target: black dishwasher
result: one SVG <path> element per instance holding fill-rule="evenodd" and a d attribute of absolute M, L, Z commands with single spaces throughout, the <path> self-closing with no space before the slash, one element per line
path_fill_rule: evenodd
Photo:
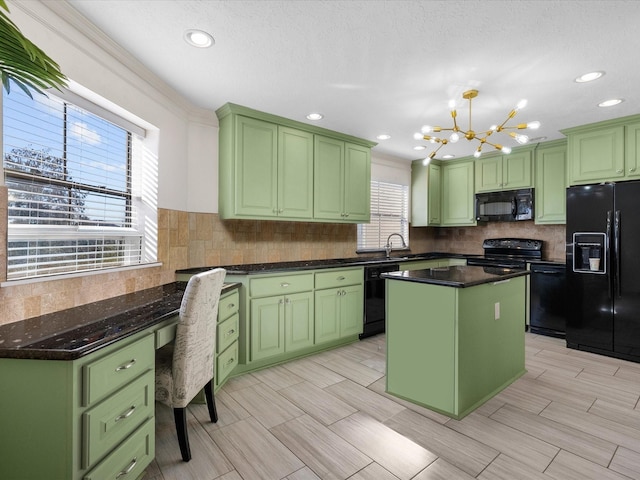
<path fill-rule="evenodd" d="M 530 332 L 561 338 L 565 338 L 566 332 L 566 268 L 565 264 L 540 262 L 530 264 Z"/>
<path fill-rule="evenodd" d="M 364 267 L 365 285 L 364 314 L 364 318 L 363 333 L 359 336 L 362 338 L 385 332 L 385 281 L 381 276 L 382 273 L 394 271 L 398 271 L 400 268 L 398 264 L 378 264 Z"/>

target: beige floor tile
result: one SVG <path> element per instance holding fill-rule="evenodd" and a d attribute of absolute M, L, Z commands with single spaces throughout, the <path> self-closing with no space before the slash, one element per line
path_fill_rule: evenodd
<path fill-rule="evenodd" d="M 243 480 L 241 476 L 235 471 L 226 474 L 214 480 Z"/>
<path fill-rule="evenodd" d="M 541 440 L 552 445 L 588 459 L 606 467 L 611 460 L 617 447 L 618 446 L 594 436 L 537 415 L 532 414 L 511 405 L 507 405 L 493 414 L 490 418 Z"/>
<path fill-rule="evenodd" d="M 631 409 L 612 404 L 606 401 L 597 399 L 587 413 L 590 413 L 620 424 L 635 428 L 640 431 L 640 411 L 636 409 Z"/>
<path fill-rule="evenodd" d="M 588 395 L 575 389 L 564 388 L 562 379 L 557 376 L 551 378 L 545 377 L 545 373 L 534 379 L 522 377 L 516 382 L 510 385 L 509 388 L 521 393 L 523 395 L 532 395 L 552 401 L 564 403 L 585 411 L 592 405 L 596 398 L 594 394 Z"/>
<path fill-rule="evenodd" d="M 305 466 L 299 459 L 254 418 L 240 421 L 212 432 L 212 438 L 236 468 L 243 480 L 271 480 L 283 478 L 301 469 Z M 203 479 L 208 478 L 203 476 L 198 478 Z"/>
<path fill-rule="evenodd" d="M 619 447 L 609 467 L 610 469 L 636 480 L 640 480 L 640 452 L 636 451 L 633 451 L 623 447 Z"/>
<path fill-rule="evenodd" d="M 335 384 L 324 389 L 326 391 L 339 398 L 350 405 L 354 408 L 367 414 L 380 421 L 384 421 L 407 409 L 397 403 L 391 400 L 381 396 L 362 386 L 350 380 L 345 381 Z"/>
<path fill-rule="evenodd" d="M 267 428 L 270 428 L 281 423 L 304 414 L 305 413 L 286 399 L 267 386 L 260 383 L 238 390 L 234 390 L 229 394 L 256 419 Z"/>
<path fill-rule="evenodd" d="M 304 467 L 304 468 L 288 476 L 287 476 L 285 480 L 321 480 L 309 467 Z"/>
<path fill-rule="evenodd" d="M 415 476 L 413 480 L 472 480 L 476 477 L 470 475 L 450 464 L 446 461 L 440 458 L 439 458 L 417 475 Z"/>
<path fill-rule="evenodd" d="M 188 462 L 183 462 L 178 443 L 173 413 L 172 409 L 156 402 L 156 455 L 157 465 L 161 472 L 163 480 L 182 480 L 213 479 L 231 471 L 235 468 L 228 460 L 219 447 L 213 442 L 197 420 L 188 411 L 187 415 L 189 440 L 192 459 Z"/>
<path fill-rule="evenodd" d="M 329 428 L 378 463 L 387 470 L 401 479 L 410 479 L 436 459 L 436 455 L 367 415 L 362 413 L 357 413 L 330 426 Z"/>
<path fill-rule="evenodd" d="M 621 391 L 630 394 L 630 398 L 635 399 L 635 401 L 631 401 L 629 406 L 633 407 L 637 402 L 640 397 L 640 383 L 634 380 L 629 380 L 611 375 L 596 374 L 584 371 L 579 374 L 576 379 L 582 382 L 593 386 L 599 390 L 610 390 Z"/>
<path fill-rule="evenodd" d="M 321 363 L 323 366 L 357 383 L 366 387 L 380 378 L 384 376 L 384 374 L 348 358 L 333 357 Z"/>
<path fill-rule="evenodd" d="M 358 410 L 336 396 L 308 382 L 303 382 L 280 390 L 279 393 L 315 419 L 326 425 L 331 424 L 356 412 Z"/>
<path fill-rule="evenodd" d="M 368 465 L 372 460 L 362 453 L 348 442 L 341 438 L 332 431 L 309 416 L 305 415 L 272 428 L 271 432 L 299 458 L 319 477 L 323 479 L 333 479 L 338 480 L 347 478 Z"/>
<path fill-rule="evenodd" d="M 557 453 L 559 449 L 554 446 L 500 423 L 472 412 L 461 421 L 451 420 L 445 425 L 454 430 L 477 440 L 541 472 L 546 468 Z"/>
<path fill-rule="evenodd" d="M 225 383 L 224 388 L 226 392 L 230 392 L 260 383 L 260 381 L 252 375 L 245 375 L 247 374 L 231 378 Z"/>
<path fill-rule="evenodd" d="M 395 476 L 378 464 L 374 462 L 372 463 L 349 478 L 349 480 L 398 480 L 398 477 Z"/>
<path fill-rule="evenodd" d="M 226 390 L 219 390 L 215 395 L 215 399 L 218 416 L 218 422 L 212 424 L 209 414 L 207 404 L 190 404 L 189 409 L 207 431 L 212 431 L 233 423 L 240 420 L 248 418 L 251 416 Z"/>
<path fill-rule="evenodd" d="M 360 362 L 361 363 L 366 366 L 383 374 L 387 373 L 386 372 L 386 359 L 384 355 L 377 354 L 373 356 Z"/>
<path fill-rule="evenodd" d="M 559 480 L 628 480 L 628 477 L 619 474 L 609 469 L 600 466 L 581 457 L 565 451 L 560 451 L 545 473 L 552 478 Z"/>
<path fill-rule="evenodd" d="M 279 365 L 274 367 L 258 371 L 251 374 L 254 377 L 274 390 L 278 391 L 279 390 L 304 381 L 304 379 L 293 373 L 281 365 Z"/>
<path fill-rule="evenodd" d="M 384 423 L 387 426 L 442 458 L 452 465 L 475 477 L 493 461 L 498 455 L 499 451 L 481 443 L 465 435 L 454 431 L 449 428 L 409 410 L 405 410 Z"/>
<path fill-rule="evenodd" d="M 561 365 L 569 365 L 578 368 L 582 371 L 604 375 L 614 375 L 619 368 L 619 364 L 598 361 L 594 356 L 582 357 L 577 356 L 550 350 L 543 350 L 535 355 L 536 359 L 549 365 L 549 367 L 554 369 Z"/>
<path fill-rule="evenodd" d="M 321 388 L 343 381 L 346 378 L 308 358 L 297 360 L 284 364 L 283 367 L 300 377 Z"/>
<path fill-rule="evenodd" d="M 615 444 L 629 448 L 633 450 L 638 450 L 640 443 L 640 431 L 632 426 L 622 424 L 599 416 L 591 413 L 587 413 L 560 403 L 553 402 L 540 414 L 542 416 L 584 432 L 588 433 Z"/>
<path fill-rule="evenodd" d="M 504 454 L 500 454 L 477 478 L 480 480 L 552 480 L 550 477 Z"/>
<path fill-rule="evenodd" d="M 530 392 L 526 392 L 511 385 L 499 393 L 494 398 L 499 400 L 507 404 L 512 405 L 535 414 L 538 414 L 552 402 L 548 399 Z"/>

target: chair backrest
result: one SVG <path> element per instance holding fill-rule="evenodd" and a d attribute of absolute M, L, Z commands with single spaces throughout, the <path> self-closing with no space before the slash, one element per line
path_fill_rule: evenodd
<path fill-rule="evenodd" d="M 209 381 L 213 378 L 215 353 L 217 315 L 220 295 L 226 272 L 221 267 L 192 276 L 189 280 L 182 301 L 179 316 L 174 347 L 172 372 L 174 384 L 174 407 L 185 407 L 202 388 Z"/>

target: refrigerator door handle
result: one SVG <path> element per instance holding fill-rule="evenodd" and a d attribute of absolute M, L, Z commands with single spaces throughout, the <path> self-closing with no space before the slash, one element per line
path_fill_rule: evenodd
<path fill-rule="evenodd" d="M 605 248 L 604 253 L 605 251 L 602 261 L 606 262 L 608 261 L 607 254 L 608 249 L 610 253 L 613 249 L 611 248 L 612 232 L 611 226 L 612 222 L 612 211 L 607 211 L 606 228 Z M 608 298 L 611 299 L 615 296 L 613 283 L 611 279 L 611 274 L 607 272 L 607 276 L 609 279 L 608 294 Z"/>
<path fill-rule="evenodd" d="M 614 233 L 614 245 L 615 267 L 615 287 L 617 292 L 618 298 L 622 296 L 621 292 L 620 271 L 621 266 L 620 251 L 620 225 L 621 221 L 620 216 L 620 211 L 616 210 L 615 214 Z"/>

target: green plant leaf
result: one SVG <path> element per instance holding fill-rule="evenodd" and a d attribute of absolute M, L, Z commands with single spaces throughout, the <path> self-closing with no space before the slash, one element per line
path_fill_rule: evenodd
<path fill-rule="evenodd" d="M 52 88 L 59 90 L 67 85 L 67 77 L 62 73 L 58 64 L 43 51 L 24 36 L 19 29 L 9 18 L 7 14 L 9 10 L 4 0 L 0 0 L 0 77 L 3 86 L 7 93 L 10 93 L 11 82 L 15 84 L 31 97 L 31 90 L 46 95 L 45 90 Z"/>

